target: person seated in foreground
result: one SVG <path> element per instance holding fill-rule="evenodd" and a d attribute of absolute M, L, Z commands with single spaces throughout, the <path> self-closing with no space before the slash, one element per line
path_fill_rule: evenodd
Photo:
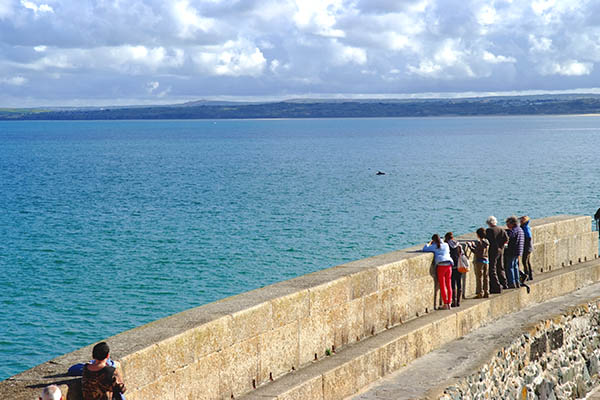
<path fill-rule="evenodd" d="M 108 365 L 110 348 L 106 342 L 102 342 L 95 345 L 92 353 L 93 359 L 93 363 L 84 364 L 82 380 L 82 386 L 83 400 L 113 400 L 113 393 L 124 393 L 126 389 L 120 373 L 115 367 Z"/>
<path fill-rule="evenodd" d="M 43 388 L 41 395 L 38 400 L 61 400 L 63 399 L 61 391 L 59 387 L 55 385 L 50 385 Z"/>

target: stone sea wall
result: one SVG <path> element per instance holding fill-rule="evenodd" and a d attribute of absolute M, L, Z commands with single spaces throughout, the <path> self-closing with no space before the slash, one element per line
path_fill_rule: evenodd
<path fill-rule="evenodd" d="M 229 399 L 253 392 L 256 388 L 306 366 L 352 344 L 433 311 L 438 300 L 432 253 L 420 253 L 421 245 L 411 248 L 348 263 L 255 290 L 182 312 L 106 339 L 111 347 L 113 357 L 121 360 L 124 377 L 128 387 L 127 400 L 159 399 L 166 400 L 193 399 Z M 598 256 L 598 234 L 591 231 L 591 218 L 583 216 L 558 216 L 531 221 L 535 249 L 531 260 L 537 273 L 557 270 Z M 44 384 L 53 383 L 73 364 L 90 359 L 91 345 L 50 361 L 0 383 L 0 395 L 17 400 L 31 398 Z M 550 287 L 534 296 L 519 296 L 517 302 L 497 302 L 493 312 L 465 321 L 464 331 L 480 326 L 492 316 L 512 312 L 533 302 L 545 301 L 545 297 L 575 289 L 580 282 L 572 281 L 555 288 Z M 71 399 L 78 399 L 79 380 L 66 377 L 58 382 Z M 410 353 L 417 357 L 431 350 L 425 342 L 413 344 Z M 465 277 L 466 296 L 474 293 L 474 274 L 470 271 Z M 594 271 L 589 276 L 581 275 L 581 279 L 598 280 Z M 474 239 L 474 234 L 458 237 L 462 240 Z"/>
<path fill-rule="evenodd" d="M 496 356 L 475 373 L 447 388 L 441 400 L 513 399 L 534 400 L 584 398 L 591 389 L 598 385 L 599 380 L 600 350 L 600 302 L 579 306 L 567 313 L 531 326 L 529 332 L 516 339 L 510 346 L 501 349 Z"/>

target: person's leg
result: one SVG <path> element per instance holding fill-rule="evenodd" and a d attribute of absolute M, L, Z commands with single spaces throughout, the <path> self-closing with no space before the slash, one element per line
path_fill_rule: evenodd
<path fill-rule="evenodd" d="M 448 288 L 446 287 L 444 267 L 439 266 L 438 265 L 436 273 L 437 271 L 438 282 L 440 289 L 440 294 L 443 304 L 446 305 L 448 296 L 447 292 Z"/>
<path fill-rule="evenodd" d="M 488 283 L 489 269 L 489 265 L 486 263 L 482 263 L 482 276 L 483 290 L 483 294 L 484 298 L 485 298 L 489 297 L 489 288 Z"/>
<path fill-rule="evenodd" d="M 498 258 L 496 266 L 496 268 L 499 280 L 502 287 L 503 288 L 507 288 L 508 284 L 504 266 L 504 249 L 499 249 L 498 254 Z"/>
<path fill-rule="evenodd" d="M 462 275 L 464 275 L 457 270 L 458 269 L 453 269 L 452 271 L 453 289 L 454 290 L 456 291 L 454 296 L 456 300 L 456 307 L 460 306 L 460 302 L 462 294 Z"/>
<path fill-rule="evenodd" d="M 501 293 L 501 286 L 496 269 L 497 264 L 498 252 L 490 252 L 489 257 L 489 288 L 492 293 Z"/>
<path fill-rule="evenodd" d="M 447 299 L 446 304 L 449 309 L 451 301 L 451 300 L 453 296 L 451 279 L 452 275 L 452 267 L 450 266 L 446 266 L 448 267 L 443 267 L 445 268 L 444 279 L 447 289 Z"/>
<path fill-rule="evenodd" d="M 458 298 L 460 282 L 460 274 L 457 269 L 452 268 L 451 272 L 451 276 L 452 298 L 452 307 L 456 307 L 458 304 Z"/>
<path fill-rule="evenodd" d="M 476 297 L 480 298 L 483 294 L 483 282 L 482 265 L 483 263 L 476 261 L 474 264 L 475 268 L 476 284 Z"/>
<path fill-rule="evenodd" d="M 520 283 L 519 259 L 519 256 L 515 256 L 511 261 L 511 267 L 513 275 L 515 288 L 519 288 L 521 286 Z"/>
<path fill-rule="evenodd" d="M 533 280 L 533 272 L 530 260 L 530 257 L 531 253 L 529 252 L 524 252 L 522 258 L 522 259 L 524 270 L 528 277 L 528 280 Z"/>

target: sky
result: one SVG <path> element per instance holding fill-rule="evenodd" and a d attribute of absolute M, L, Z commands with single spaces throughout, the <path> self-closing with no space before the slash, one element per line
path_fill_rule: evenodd
<path fill-rule="evenodd" d="M 439 97 L 498 94 L 584 92 L 600 93 L 600 2 L 596 0 L 0 0 L 0 107 L 11 107 L 108 105 L 176 103 L 198 99 L 265 100 L 304 97 L 314 98 Z"/>

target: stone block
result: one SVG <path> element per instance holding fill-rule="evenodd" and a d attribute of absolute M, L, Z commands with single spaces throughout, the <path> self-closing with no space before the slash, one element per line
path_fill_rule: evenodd
<path fill-rule="evenodd" d="M 313 378 L 305 381 L 301 384 L 292 388 L 277 396 L 277 400 L 323 400 L 323 379 L 321 375 Z"/>
<path fill-rule="evenodd" d="M 177 400 L 181 399 L 175 396 L 174 374 L 170 374 L 159 378 L 159 379 L 149 382 L 142 387 L 132 391 L 128 389 L 126 396 L 128 400 L 143 400 L 150 399 L 173 400 Z"/>
<path fill-rule="evenodd" d="M 309 289 L 310 303 L 310 314 L 318 313 L 331 310 L 349 301 L 351 296 L 351 289 L 349 277 L 343 277 L 325 283 Z"/>
<path fill-rule="evenodd" d="M 494 301 L 490 302 L 490 315 L 493 320 L 507 314 L 519 310 L 519 294 L 514 290 L 508 290 L 498 297 L 494 298 Z"/>
<path fill-rule="evenodd" d="M 233 321 L 231 316 L 224 316 L 196 327 L 191 330 L 192 340 L 192 347 L 188 349 L 188 350 L 195 355 L 195 359 L 198 360 L 203 357 L 214 352 L 219 351 L 230 346 L 233 343 L 232 326 Z"/>
<path fill-rule="evenodd" d="M 183 367 L 194 363 L 196 358 L 194 351 L 189 351 L 193 348 L 194 338 L 193 331 L 187 331 L 164 340 L 158 343 L 155 348 L 157 357 L 160 365 L 160 375 L 163 376 Z"/>
<path fill-rule="evenodd" d="M 490 301 L 484 301 L 486 302 L 481 302 L 475 305 L 457 312 L 456 317 L 456 333 L 452 336 L 457 337 L 463 336 L 485 324 L 490 320 Z M 445 332 L 440 332 L 440 334 L 445 334 Z"/>
<path fill-rule="evenodd" d="M 291 294 L 271 300 L 272 307 L 273 323 L 273 328 L 281 327 L 295 321 L 308 317 L 310 308 L 309 294 L 308 290 L 302 290 Z"/>
<path fill-rule="evenodd" d="M 205 400 L 218 399 L 220 395 L 219 390 L 219 371 L 214 369 L 215 365 L 219 365 L 219 355 L 214 353 L 201 359 L 196 363 L 178 370 L 174 374 L 174 387 L 176 399 L 195 400 Z"/>
<path fill-rule="evenodd" d="M 121 367 L 129 389 L 138 388 L 158 380 L 162 371 L 160 357 L 157 357 L 157 345 L 152 345 L 121 358 Z"/>
<path fill-rule="evenodd" d="M 258 378 L 258 336 L 236 344 L 225 349 L 218 353 L 220 357 L 220 363 L 214 366 L 220 365 L 220 385 L 219 390 L 221 397 L 226 398 L 237 397 L 252 390 L 257 386 Z"/>
<path fill-rule="evenodd" d="M 333 341 L 332 346 L 327 346 L 328 349 L 333 350 L 333 346 L 338 349 L 347 344 L 356 342 L 363 338 L 364 328 L 364 300 L 360 298 L 344 304 L 328 313 L 326 322 L 333 332 Z"/>
<path fill-rule="evenodd" d="M 383 349 L 376 349 L 361 356 L 354 360 L 354 375 L 355 385 L 354 392 L 355 392 L 377 380 L 383 376 L 383 356 L 384 352 Z"/>
<path fill-rule="evenodd" d="M 234 344 L 259 335 L 272 329 L 273 324 L 272 310 L 272 306 L 271 302 L 265 302 L 239 311 L 232 314 L 232 332 Z"/>
<path fill-rule="evenodd" d="M 386 329 L 389 323 L 389 306 L 384 305 L 381 293 L 377 292 L 364 297 L 364 327 L 363 336 L 368 336 L 376 334 Z"/>
<path fill-rule="evenodd" d="M 366 296 L 375 292 L 378 290 L 378 279 L 379 271 L 375 268 L 369 268 L 351 275 L 347 278 L 350 280 L 351 290 L 351 298 L 352 300 Z"/>
<path fill-rule="evenodd" d="M 407 259 L 408 263 L 407 267 L 408 269 L 408 277 L 409 281 L 411 281 L 425 277 L 431 276 L 433 268 L 433 259 L 430 253 L 420 253 L 422 254 L 417 254 Z"/>
<path fill-rule="evenodd" d="M 455 315 L 448 315 L 443 318 L 438 320 L 433 323 L 432 329 L 433 341 L 432 343 L 434 348 L 437 348 L 441 346 L 454 340 L 459 337 L 458 324 L 458 317 L 455 313 Z"/>
<path fill-rule="evenodd" d="M 545 253 L 546 243 L 540 243 L 534 242 L 534 247 L 533 251 L 530 256 L 530 260 L 534 274 L 538 273 L 546 267 Z"/>
<path fill-rule="evenodd" d="M 379 290 L 383 290 L 395 287 L 403 284 L 408 281 L 408 262 L 406 259 L 396 262 L 387 264 L 377 267 L 378 275 L 378 285 Z"/>
<path fill-rule="evenodd" d="M 332 370 L 328 371 L 323 374 L 323 395 L 324 399 L 333 400 L 341 400 L 349 396 L 355 392 L 356 385 L 355 380 L 355 367 L 353 362 L 350 361 Z"/>
<path fill-rule="evenodd" d="M 569 253 L 571 241 L 572 238 L 563 237 L 557 240 L 556 245 L 556 268 L 552 270 L 560 268 L 567 267 L 569 266 Z"/>
<path fill-rule="evenodd" d="M 409 302 L 413 300 L 411 299 L 412 292 L 408 288 L 403 285 L 384 291 L 382 296 L 384 303 L 388 305 L 389 309 L 389 324 L 388 328 L 404 322 L 405 322 L 415 316 L 409 313 Z"/>
<path fill-rule="evenodd" d="M 299 367 L 299 322 L 292 323 L 260 335 L 259 340 L 259 356 L 260 360 L 259 369 L 259 384 L 270 381 Z"/>
<path fill-rule="evenodd" d="M 554 240 L 550 241 L 545 241 L 545 252 L 544 257 L 546 264 L 544 267 L 544 272 L 557 269 L 557 246 L 558 240 Z"/>
<path fill-rule="evenodd" d="M 383 347 L 383 354 L 382 352 L 384 373 L 387 374 L 391 373 L 403 367 L 416 358 L 415 336 L 411 333 L 407 333 L 407 334 L 397 338 Z"/>
<path fill-rule="evenodd" d="M 556 223 L 556 233 L 558 238 L 564 238 L 576 235 L 576 230 L 575 219 L 566 219 Z"/>
<path fill-rule="evenodd" d="M 588 237 L 588 242 L 589 246 L 588 253 L 589 251 L 588 261 L 591 260 L 598 258 L 599 244 L 599 237 L 598 232 L 590 232 L 586 234 Z"/>
<path fill-rule="evenodd" d="M 307 363 L 314 361 L 316 356 L 318 360 L 323 357 L 327 348 L 331 349 L 334 344 L 334 331 L 328 323 L 325 313 L 312 315 L 299 321 L 299 362 L 301 366 Z"/>
<path fill-rule="evenodd" d="M 592 221 L 591 217 L 587 216 L 581 216 L 576 218 L 575 218 L 574 222 L 575 226 L 575 233 L 578 235 L 582 233 L 586 233 L 591 232 L 592 228 Z"/>

